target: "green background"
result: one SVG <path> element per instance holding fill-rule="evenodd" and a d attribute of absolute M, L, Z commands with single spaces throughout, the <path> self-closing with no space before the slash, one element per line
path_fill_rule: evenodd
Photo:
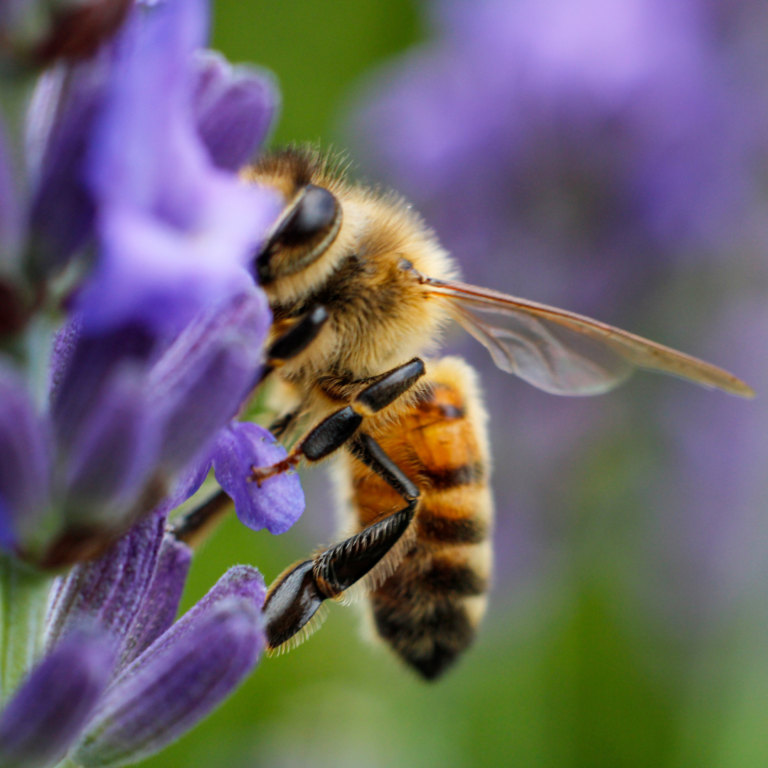
<path fill-rule="evenodd" d="M 762 642 L 766 633 L 754 618 L 737 619 L 704 638 L 671 631 L 644 614 L 617 570 L 623 533 L 608 533 L 581 544 L 545 578 L 493 593 L 489 616 L 477 645 L 457 669 L 437 684 L 423 684 L 380 649 L 362 640 L 358 612 L 334 605 L 323 629 L 294 653 L 264 661 L 242 687 L 220 709 L 177 744 L 144 764 L 150 766 L 271 766 L 496 766 L 571 768 L 751 767 L 768 766 L 768 650 Z M 425 36 L 417 6 L 404 0 L 285 0 L 280 3 L 221 0 L 216 3 L 213 45 L 235 62 L 249 61 L 272 69 L 279 81 L 283 100 L 282 115 L 272 142 L 309 141 L 338 146 L 344 105 L 360 75 Z M 229 519 L 195 559 L 183 607 L 199 599 L 228 567 L 238 562 L 258 565 L 268 582 L 289 564 L 332 537 L 332 523 L 324 513 L 330 489 L 320 469 L 307 480 L 308 511 L 291 532 L 280 537 L 251 532 Z M 632 479 L 621 474 L 642 461 L 643 445 L 631 444 L 592 451 L 593 467 L 586 473 L 577 512 L 600 517 L 616 507 L 633 514 Z"/>

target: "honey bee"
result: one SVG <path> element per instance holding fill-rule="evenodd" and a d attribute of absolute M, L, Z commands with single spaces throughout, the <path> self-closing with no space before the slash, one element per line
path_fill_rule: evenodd
<path fill-rule="evenodd" d="M 581 315 L 459 282 L 457 266 L 419 216 L 401 198 L 349 182 L 333 163 L 310 150 L 288 149 L 267 154 L 243 174 L 245 180 L 275 189 L 285 200 L 285 210 L 253 261 L 255 273 L 274 312 L 264 375 L 278 378 L 294 401 L 271 430 L 292 447 L 284 460 L 270 467 L 252 469 L 255 483 L 305 462 L 317 462 L 337 452 L 351 520 L 342 540 L 287 568 L 270 586 L 264 608 L 268 648 L 278 652 L 297 644 L 318 625 L 328 599 L 349 599 L 357 592 L 365 593 L 375 629 L 397 654 L 428 680 L 441 675 L 471 643 L 485 608 L 491 561 L 490 536 L 493 515 L 484 409 L 473 370 L 459 358 L 433 359 L 443 328 L 455 320 L 488 349 L 497 366 L 552 394 L 593 395 L 613 389 L 637 367 L 668 373 L 743 397 L 753 397 L 752 389 L 730 373 L 692 357 Z"/>

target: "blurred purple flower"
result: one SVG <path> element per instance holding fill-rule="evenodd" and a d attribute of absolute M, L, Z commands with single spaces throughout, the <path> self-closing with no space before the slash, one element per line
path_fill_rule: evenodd
<path fill-rule="evenodd" d="M 681 309 L 664 303 L 670 276 L 689 268 L 719 270 L 750 276 L 766 252 L 760 183 L 766 160 L 765 5 L 747 0 L 731 3 L 720 0 L 585 0 L 522 0 L 518 2 L 447 0 L 431 4 L 432 40 L 387 67 L 362 88 L 351 130 L 366 169 L 408 197 L 462 264 L 468 281 L 579 311 L 632 328 L 705 356 L 706 346 L 685 343 L 696 335 L 680 321 Z M 584 496 L 582 473 L 605 446 L 640 427 L 671 436 L 672 424 L 651 416 L 666 411 L 660 403 L 643 402 L 644 416 L 633 423 L 632 407 L 618 395 L 595 402 L 556 400 L 491 371 L 485 352 L 468 342 L 460 348 L 474 364 L 489 371 L 484 383 L 494 418 L 493 453 L 498 470 L 493 483 L 499 507 L 498 541 L 502 582 L 518 562 L 540 568 L 553 545 L 575 534 L 567 522 Z M 709 435 L 710 473 L 700 463 L 696 472 L 719 477 L 728 452 L 742 439 L 732 435 L 721 443 L 714 430 Z M 721 409 L 723 398 L 667 383 L 665 389 Z M 711 358 L 747 376 L 749 369 L 722 350 Z M 695 498 L 677 491 L 676 510 L 695 509 Z M 684 463 L 670 464 L 678 474 L 685 474 Z M 744 404 L 726 403 L 729 413 Z M 710 542 L 721 531 L 713 523 Z"/>
<path fill-rule="evenodd" d="M 60 760 L 68 750 L 74 749 L 73 759 L 80 765 L 121 765 L 156 752 L 188 730 L 226 698 L 253 667 L 264 645 L 260 613 L 265 594 L 263 579 L 255 569 L 243 565 L 230 569 L 201 601 L 174 624 L 192 552 L 165 531 L 169 508 L 179 500 L 174 499 L 143 519 L 99 560 L 78 565 L 58 581 L 51 595 L 47 629 L 48 653 L 0 714 L 0 754 L 9 758 L 3 765 L 48 766 Z"/>
<path fill-rule="evenodd" d="M 85 184 L 82 168 L 94 121 L 102 105 L 104 85 L 109 75 L 107 57 L 103 52 L 92 59 L 72 66 L 51 69 L 40 78 L 34 93 L 28 119 L 27 138 L 27 155 L 34 183 L 30 214 L 30 269 L 40 278 L 61 268 L 92 236 L 95 202 Z"/>
<path fill-rule="evenodd" d="M 198 71 L 193 105 L 198 131 L 215 165 L 225 170 L 237 171 L 250 161 L 267 137 L 270 127 L 274 124 L 279 103 L 279 92 L 269 73 L 245 66 L 234 67 L 220 54 L 210 51 L 198 53 L 197 64 Z"/>
<path fill-rule="evenodd" d="M 50 435 L 45 422 L 38 415 L 29 395 L 24 378 L 9 368 L 0 364 L 0 547 L 9 548 L 20 538 L 31 536 L 45 514 L 51 483 L 50 454 Z"/>
<path fill-rule="evenodd" d="M 86 180 L 98 203 L 95 225 L 101 249 L 94 273 L 77 300 L 86 329 L 97 332 L 135 321 L 162 332 L 177 332 L 203 307 L 241 289 L 252 281 L 247 266 L 253 250 L 279 212 L 279 202 L 270 192 L 242 184 L 233 174 L 215 168 L 201 140 L 194 120 L 195 52 L 204 43 L 207 20 L 206 0 L 170 0 L 132 15 L 115 44 L 111 76 L 106 88 L 104 108 L 95 124 L 86 164 Z M 237 104 L 226 117 L 239 117 Z"/>
<path fill-rule="evenodd" d="M 85 62 L 51 70 L 39 80 L 30 114 L 27 142 L 29 159 L 37 183 L 31 213 L 33 244 L 30 250 L 36 270 L 43 273 L 60 268 L 92 235 L 97 204 L 112 198 L 88 182 L 88 172 L 84 168 L 90 145 L 109 138 L 109 113 L 119 112 L 112 120 L 120 121 L 120 109 L 132 109 L 126 93 L 131 77 L 144 65 L 124 40 L 117 52 L 109 48 Z M 269 74 L 252 68 L 232 67 L 218 54 L 188 46 L 172 61 L 155 52 L 167 69 L 173 64 L 178 71 L 177 96 L 182 103 L 158 106 L 156 90 L 138 95 L 141 109 L 131 122 L 134 152 L 160 153 L 163 172 L 187 178 L 189 158 L 195 167 L 192 175 L 202 189 L 211 180 L 214 185 L 226 181 L 226 175 L 217 174 L 210 164 L 227 171 L 236 171 L 250 160 L 264 140 L 275 117 L 279 97 Z M 158 115 L 169 114 L 169 106 L 176 110 L 165 132 L 166 142 L 177 142 L 176 133 L 181 132 L 187 152 L 171 152 L 154 133 L 160 130 Z M 249 193 L 260 197 L 253 216 L 257 234 L 259 218 L 270 216 L 264 193 Z M 115 161 L 106 149 L 95 153 L 96 175 L 101 162 L 112 173 Z M 145 156 L 140 166 L 145 174 L 157 167 L 158 158 Z M 183 3 L 175 3 L 176 13 L 191 12 Z M 112 84 L 117 74 L 122 73 L 129 83 Z M 242 192 L 234 177 L 227 186 Z M 125 141 L 125 126 L 120 126 L 120 135 Z M 210 207 L 201 193 L 202 207 Z M 195 140 L 195 127 L 202 142 Z M 108 188 L 113 177 L 103 183 Z"/>
<path fill-rule="evenodd" d="M 92 629 L 88 631 L 79 630 L 71 634 L 39 663 L 0 714 L 0 764 L 9 768 L 42 768 L 58 763 L 64 756 L 73 739 L 87 723 L 110 678 L 114 657 L 114 647 L 105 633 Z"/>
<path fill-rule="evenodd" d="M 768 361 L 760 352 L 768 338 L 768 315 L 763 288 L 766 275 L 765 264 L 760 272 L 752 273 L 754 287 L 744 288 L 739 297 L 723 298 L 708 309 L 703 352 L 742 373 L 756 388 L 759 396 L 750 403 L 733 398 L 713 400 L 703 392 L 670 391 L 656 406 L 659 420 L 666 428 L 666 460 L 659 470 L 660 481 L 643 489 L 648 518 L 647 533 L 640 545 L 645 559 L 655 565 L 644 599 L 661 607 L 671 623 L 697 626 L 743 606 L 744 597 L 762 605 L 766 574 L 765 502 L 768 492 L 765 468 L 768 461 L 768 405 L 764 395 L 768 388 Z"/>
<path fill-rule="evenodd" d="M 140 328 L 127 328 L 97 337 L 85 335 L 76 325 L 63 331 L 54 350 L 53 390 L 50 417 L 52 429 L 37 416 L 20 377 L 7 372 L 0 380 L 5 392 L 0 409 L 0 452 L 5 458 L 0 471 L 0 527 L 4 543 L 52 565 L 72 562 L 88 554 L 90 545 L 111 540 L 146 510 L 149 501 L 163 496 L 186 466 L 203 463 L 200 481 L 210 463 L 214 444 L 239 433 L 249 437 L 240 441 L 239 465 L 244 483 L 252 465 L 280 460 L 286 453 L 282 447 L 265 442 L 265 431 L 253 425 L 228 425 L 248 392 L 261 363 L 261 349 L 271 321 L 263 292 L 253 284 L 249 289 L 199 315 L 172 343 L 158 350 L 158 342 Z M 238 512 L 253 527 L 267 526 L 274 531 L 287 529 L 303 510 L 303 497 L 295 474 L 258 487 L 240 490 L 230 473 L 226 489 L 237 501 Z M 41 515 L 52 506 L 60 511 L 59 528 L 54 539 L 38 540 Z M 286 518 L 272 518 L 273 509 L 282 509 Z M 69 532 L 78 532 L 78 541 L 73 543 Z"/>
<path fill-rule="evenodd" d="M 374 96 L 365 98 L 355 124 L 355 134 L 376 173 L 410 197 L 465 266 L 470 279 L 589 310 L 615 304 L 618 296 L 634 296 L 662 263 L 687 248 L 713 248 L 713 238 L 727 239 L 743 222 L 756 181 L 752 167 L 761 142 L 765 107 L 730 88 L 721 53 L 708 37 L 705 13 L 698 2 L 653 0 L 521 1 L 485 0 L 479 3 L 456 1 L 436 4 L 437 39 L 380 74 Z"/>

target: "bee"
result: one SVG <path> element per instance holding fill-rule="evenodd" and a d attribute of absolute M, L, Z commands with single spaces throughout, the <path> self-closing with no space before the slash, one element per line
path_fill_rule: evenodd
<path fill-rule="evenodd" d="M 375 631 L 403 659 L 427 679 L 437 678 L 470 646 L 484 611 L 491 568 L 490 536 L 493 513 L 485 412 L 473 369 L 458 358 L 434 358 L 444 328 L 456 321 L 488 349 L 497 367 L 557 395 L 592 395 L 606 392 L 625 380 L 635 367 L 658 371 L 744 397 L 754 396 L 749 386 L 721 368 L 581 315 L 459 282 L 457 265 L 415 211 L 398 196 L 349 182 L 337 165 L 313 151 L 293 148 L 266 154 L 243 174 L 245 180 L 275 189 L 284 199 L 285 209 L 254 259 L 254 273 L 267 295 L 273 314 L 264 377 L 278 378 L 293 401 L 271 431 L 292 447 L 284 460 L 270 467 L 252 469 L 257 484 L 302 462 L 316 462 L 337 454 L 350 520 L 342 540 L 287 568 L 269 587 L 264 608 L 268 649 L 277 653 L 298 644 L 321 622 L 327 600 L 348 600 L 365 593 Z"/>

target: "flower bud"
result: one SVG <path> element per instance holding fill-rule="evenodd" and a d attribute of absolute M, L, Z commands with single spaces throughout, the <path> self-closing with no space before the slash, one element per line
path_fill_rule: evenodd
<path fill-rule="evenodd" d="M 80 630 L 71 634 L 50 653 L 26 679 L 0 715 L 0 764 L 6 768 L 43 768 L 59 761 L 69 746 L 78 736 L 103 692 L 111 675 L 114 658 L 114 647 L 108 635 L 95 629 Z"/>
<path fill-rule="evenodd" d="M 111 768 L 133 762 L 156 752 L 178 738 L 223 701 L 243 679 L 255 664 L 264 642 L 260 611 L 265 592 L 260 574 L 252 568 L 240 567 L 229 571 L 205 598 L 125 669 L 107 692 L 72 759 L 86 768 Z"/>

